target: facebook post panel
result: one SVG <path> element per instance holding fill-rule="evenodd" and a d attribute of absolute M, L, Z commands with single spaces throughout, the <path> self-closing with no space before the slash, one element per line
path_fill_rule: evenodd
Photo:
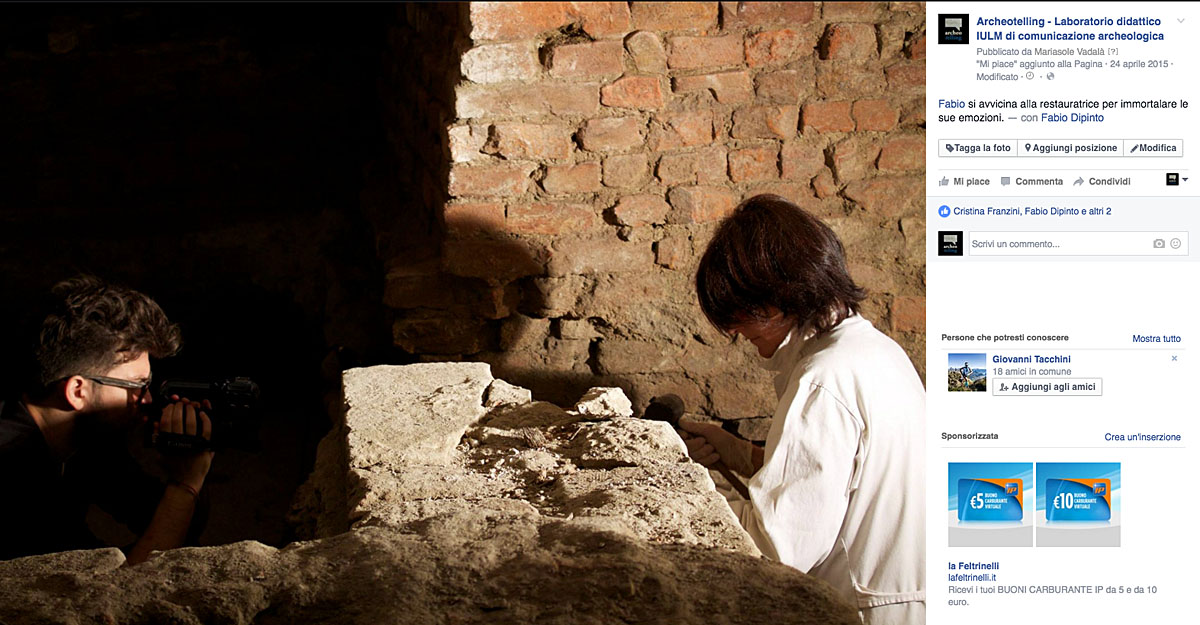
<path fill-rule="evenodd" d="M 1199 322 L 1200 265 L 1189 234 L 1200 229 L 1200 181 L 1192 152 L 1200 148 L 1198 57 L 1200 8 L 1196 3 L 935 3 L 927 4 L 928 497 L 928 611 L 930 623 L 1080 622 L 1127 623 L 1155 616 L 1187 620 L 1197 557 L 1196 500 L 1190 485 L 1199 463 L 1191 438 L 1200 409 L 1194 344 Z"/>

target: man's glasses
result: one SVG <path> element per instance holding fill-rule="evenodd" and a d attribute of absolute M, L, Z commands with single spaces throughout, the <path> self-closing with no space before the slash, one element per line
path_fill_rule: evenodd
<path fill-rule="evenodd" d="M 151 380 L 148 379 L 143 382 L 127 380 L 102 376 L 91 376 L 83 375 L 84 378 L 100 384 L 134 390 L 137 391 L 136 398 L 136 403 L 141 403 L 146 395 L 151 385 Z"/>

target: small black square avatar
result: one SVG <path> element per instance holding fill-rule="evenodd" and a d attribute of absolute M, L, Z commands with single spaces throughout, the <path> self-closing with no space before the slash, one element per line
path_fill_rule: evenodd
<path fill-rule="evenodd" d="M 938 231 L 938 256 L 963 256 L 963 251 L 964 247 L 963 240 L 963 231 Z"/>
<path fill-rule="evenodd" d="M 938 44 L 969 44 L 969 14 L 938 14 Z"/>
<path fill-rule="evenodd" d="M 1179 173 L 1172 172 L 1166 174 L 1166 185 L 1171 186 L 1178 186 L 1180 183 L 1179 177 Z"/>

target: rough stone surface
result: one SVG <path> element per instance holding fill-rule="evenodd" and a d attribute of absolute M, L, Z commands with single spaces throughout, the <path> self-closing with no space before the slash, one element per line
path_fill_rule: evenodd
<path fill-rule="evenodd" d="M 321 456 L 294 513 L 300 519 L 349 513 L 353 529 L 309 526 L 320 539 L 276 549 L 255 542 L 167 551 L 131 568 L 117 549 L 69 552 L 0 562 L 0 622 L 77 623 L 492 623 L 497 622 L 596 623 L 644 621 L 706 624 L 729 617 L 740 623 L 859 623 L 855 610 L 840 601 L 828 584 L 761 558 L 702 468 L 688 460 L 683 443 L 667 423 L 629 418 L 629 403 L 619 389 L 595 389 L 581 400 L 593 422 L 544 402 L 522 401 L 526 395 L 492 379 L 486 363 L 436 364 L 349 370 L 343 375 L 345 408 L 341 423 L 327 438 L 343 455 Z M 326 491 L 318 478 L 324 474 L 346 474 L 352 487 L 345 491 Z M 486 408 L 484 395 L 505 397 Z M 344 495 L 349 506 L 331 505 Z"/>
<path fill-rule="evenodd" d="M 624 417 L 633 417 L 632 405 L 621 389 L 617 388 L 610 388 L 596 387 L 588 390 L 574 407 L 576 413 L 590 417 L 607 417 L 613 415 Z"/>

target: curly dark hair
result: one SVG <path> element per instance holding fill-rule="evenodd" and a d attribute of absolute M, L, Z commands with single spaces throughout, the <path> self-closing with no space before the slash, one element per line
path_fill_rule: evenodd
<path fill-rule="evenodd" d="M 768 306 L 778 309 L 801 325 L 809 324 L 819 333 L 826 332 L 857 311 L 866 293 L 854 283 L 846 267 L 843 246 L 833 231 L 822 222 L 791 202 L 777 195 L 763 194 L 744 201 L 722 222 L 702 257 L 696 275 L 696 287 L 700 305 L 707 319 L 725 334 L 744 315 L 763 319 Z"/>
<path fill-rule="evenodd" d="M 58 283 L 52 287 L 27 332 L 29 362 L 24 390 L 34 396 L 44 396 L 55 382 L 72 375 L 98 375 L 145 352 L 156 358 L 171 356 L 179 351 L 182 336 L 177 325 L 170 322 L 158 304 L 146 295 L 132 289 L 110 284 L 95 276 L 81 275 Z"/>

